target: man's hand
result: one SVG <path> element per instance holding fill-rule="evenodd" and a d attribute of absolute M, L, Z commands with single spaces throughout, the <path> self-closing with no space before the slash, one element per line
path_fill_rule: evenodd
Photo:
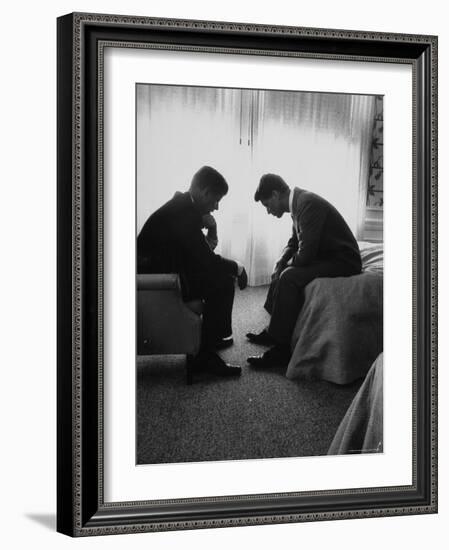
<path fill-rule="evenodd" d="M 248 282 L 248 277 L 245 269 L 243 268 L 242 272 L 240 274 L 237 278 L 237 282 L 240 289 L 240 290 L 244 290 L 247 286 Z"/>
<path fill-rule="evenodd" d="M 215 250 L 218 243 L 217 226 L 215 218 L 210 214 L 206 214 L 202 216 L 202 222 L 203 226 L 207 231 L 206 240 L 211 250 Z"/>
<path fill-rule="evenodd" d="M 203 227 L 209 230 L 212 229 L 212 230 L 216 230 L 217 226 L 215 218 L 210 214 L 206 214 L 202 216 L 202 219 Z"/>
<path fill-rule="evenodd" d="M 271 281 L 277 281 L 279 278 L 282 272 L 286 267 L 286 263 L 280 260 L 278 261 L 277 261 L 273 269 L 273 272 L 271 277 Z"/>

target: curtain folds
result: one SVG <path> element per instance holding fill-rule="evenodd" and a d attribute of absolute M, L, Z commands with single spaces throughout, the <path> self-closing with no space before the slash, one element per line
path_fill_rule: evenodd
<path fill-rule="evenodd" d="M 175 191 L 187 189 L 194 173 L 203 165 L 211 165 L 223 174 L 229 185 L 229 194 L 220 202 L 220 210 L 216 214 L 219 240 L 218 253 L 241 262 L 247 267 L 251 286 L 269 283 L 272 267 L 291 233 L 291 218 L 285 214 L 281 220 L 268 216 L 263 208 L 252 199 L 261 175 L 269 171 L 281 175 L 291 187 L 298 186 L 317 193 L 328 199 L 342 214 L 356 235 L 360 236 L 363 228 L 371 133 L 374 113 L 374 97 L 360 95 L 252 90 L 155 85 L 137 85 L 137 232 L 152 212 L 173 196 Z"/>

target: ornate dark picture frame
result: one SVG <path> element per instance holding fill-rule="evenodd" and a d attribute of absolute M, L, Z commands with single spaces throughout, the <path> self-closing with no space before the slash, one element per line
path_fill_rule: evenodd
<path fill-rule="evenodd" d="M 72 536 L 79 536 L 247 525 L 427 513 L 437 512 L 437 37 L 429 36 L 164 19 L 76 13 L 58 18 L 58 127 L 58 473 L 57 530 Z M 102 258 L 103 226 L 102 123 L 103 47 L 105 43 L 125 47 L 154 47 L 177 50 L 251 54 L 257 56 L 299 56 L 311 58 L 411 64 L 413 72 L 413 453 L 413 484 L 408 486 L 204 498 L 130 502 L 103 502 L 103 269 Z"/>

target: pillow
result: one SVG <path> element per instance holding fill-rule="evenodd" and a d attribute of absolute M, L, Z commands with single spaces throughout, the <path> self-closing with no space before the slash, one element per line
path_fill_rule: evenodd
<path fill-rule="evenodd" d="M 374 273 L 383 274 L 383 243 L 373 243 L 365 241 L 358 241 L 362 262 L 362 271 Z"/>

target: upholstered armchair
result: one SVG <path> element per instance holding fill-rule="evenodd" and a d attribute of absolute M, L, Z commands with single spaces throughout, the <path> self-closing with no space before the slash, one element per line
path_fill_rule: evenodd
<path fill-rule="evenodd" d="M 179 276 L 175 274 L 138 274 L 137 279 L 137 355 L 161 355 L 165 354 L 178 355 L 186 355 L 187 384 L 192 384 L 191 360 L 199 351 L 201 342 L 202 308 L 202 301 L 184 302 L 182 298 Z"/>

